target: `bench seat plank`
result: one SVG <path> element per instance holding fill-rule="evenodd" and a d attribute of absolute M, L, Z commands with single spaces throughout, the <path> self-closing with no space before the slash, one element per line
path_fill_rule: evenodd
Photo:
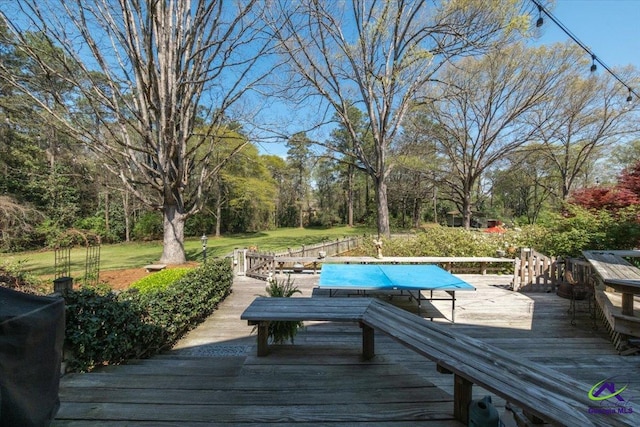
<path fill-rule="evenodd" d="M 629 316 L 633 316 L 634 306 L 633 298 L 635 294 L 640 294 L 640 269 L 639 269 L 614 252 L 600 251 L 583 251 L 583 254 L 599 276 L 604 284 L 615 289 L 622 294 L 622 314 Z"/>
<path fill-rule="evenodd" d="M 589 412 L 589 407 L 598 406 L 589 400 L 588 395 L 591 386 L 539 364 L 524 360 L 510 353 L 401 309 L 383 301 L 370 298 L 257 298 L 241 316 L 252 324 L 267 325 L 269 321 L 282 320 L 305 320 L 356 321 L 363 327 L 363 354 L 373 356 L 374 350 L 373 335 L 375 330 L 384 333 L 400 343 L 435 362 L 439 371 L 454 373 L 454 415 L 460 422 L 467 423 L 472 384 L 476 384 L 514 404 L 531 414 L 555 425 L 607 426 L 625 426 L 640 425 L 640 414 L 635 413 L 613 416 Z"/>
<path fill-rule="evenodd" d="M 242 320 L 253 322 L 266 320 L 271 321 L 293 321 L 297 320 L 359 322 L 363 315 L 370 303 L 371 298 L 328 298 L 324 297 L 304 298 L 295 298 L 259 297 L 254 300 L 241 316 Z"/>
<path fill-rule="evenodd" d="M 623 281 L 627 280 L 632 282 L 640 280 L 640 269 L 639 269 L 616 254 L 604 252 L 584 251 L 584 254 L 587 259 L 601 277 L 605 283 L 611 280 L 618 280 Z M 635 286 L 640 288 L 640 283 Z"/>
<path fill-rule="evenodd" d="M 259 297 L 254 300 L 241 316 L 241 320 L 247 320 L 250 325 L 257 325 L 258 335 L 258 356 L 265 356 L 269 353 L 268 344 L 268 327 L 270 322 L 277 321 L 310 321 L 361 322 L 363 316 L 370 303 L 371 298 L 343 298 L 339 299 L 331 298 L 303 298 L 271 297 Z M 375 354 L 374 330 L 366 325 L 360 324 L 362 331 L 362 337 L 363 359 L 367 360 L 372 358 Z"/>
<path fill-rule="evenodd" d="M 453 332 L 439 324 L 430 322 L 383 302 L 373 302 L 362 321 L 428 358 L 452 373 L 484 388 L 525 409 L 529 412 L 543 419 L 560 423 L 566 422 L 570 425 L 593 425 L 594 421 L 593 414 L 588 414 L 589 402 L 587 394 L 590 387 L 572 378 L 538 364 L 525 362 L 516 358 L 512 354 L 467 336 Z M 576 398 L 576 393 L 584 389 L 584 396 Z M 466 407 L 470 401 L 455 404 L 460 407 Z M 464 413 L 461 422 L 467 417 Z"/>

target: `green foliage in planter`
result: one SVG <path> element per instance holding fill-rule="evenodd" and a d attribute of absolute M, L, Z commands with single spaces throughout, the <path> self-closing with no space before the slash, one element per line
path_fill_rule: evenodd
<path fill-rule="evenodd" d="M 186 332 L 200 322 L 214 310 L 218 303 L 230 293 L 233 280 L 233 273 L 229 260 L 215 260 L 188 272 L 180 278 L 162 289 L 148 289 L 144 292 L 134 289 L 117 294 L 105 286 L 97 288 L 83 288 L 65 293 L 66 317 L 65 359 L 69 371 L 88 371 L 99 365 L 123 363 L 126 359 L 148 357 L 170 346 Z"/>
<path fill-rule="evenodd" d="M 268 335 L 271 341 L 276 344 L 282 344 L 288 341 L 294 344 L 294 338 L 299 329 L 303 327 L 303 321 L 275 321 L 269 323 L 269 328 Z M 266 287 L 266 291 L 269 297 L 291 297 L 295 294 L 301 292 L 288 274 L 287 279 L 280 281 L 272 277 L 268 277 L 268 286 Z"/>
<path fill-rule="evenodd" d="M 164 290 L 172 284 L 180 279 L 193 269 L 191 268 L 171 268 L 154 273 L 135 282 L 130 285 L 129 289 L 136 289 L 142 293 Z"/>
<path fill-rule="evenodd" d="M 230 292 L 233 281 L 233 273 L 229 260 L 223 259 L 208 262 L 196 269 L 190 271 L 169 286 L 145 292 L 136 292 L 135 289 L 125 293 L 121 297 L 133 301 L 145 313 L 144 318 L 145 322 L 161 328 L 164 336 L 161 348 L 170 347 L 185 333 L 207 317 Z"/>
<path fill-rule="evenodd" d="M 84 372 L 104 364 L 119 364 L 130 358 L 144 357 L 148 345 L 161 338 L 161 330 L 142 321 L 142 314 L 137 307 L 129 302 L 119 300 L 116 294 L 107 287 L 103 286 L 94 288 L 86 287 L 76 291 L 67 291 L 64 296 L 66 308 L 65 357 L 68 370 Z"/>

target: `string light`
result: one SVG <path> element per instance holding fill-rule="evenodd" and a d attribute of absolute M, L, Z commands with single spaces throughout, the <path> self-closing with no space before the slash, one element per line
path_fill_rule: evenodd
<path fill-rule="evenodd" d="M 539 17 L 537 21 L 536 22 L 536 27 L 540 27 L 544 24 L 544 20 L 542 16 L 542 7 L 539 5 L 538 4 Z"/>
<path fill-rule="evenodd" d="M 633 94 L 640 99 L 640 96 L 603 62 L 567 28 L 551 13 L 544 8 L 539 2 L 538 0 L 530 0 L 537 6 L 540 16 L 536 22 L 536 27 L 540 27 L 543 23 L 542 12 L 554 23 L 582 49 L 590 55 L 592 59 L 592 64 L 590 68 L 591 72 L 596 71 L 597 67 L 596 63 L 603 67 L 606 71 L 628 89 L 629 94 L 626 100 L 630 104 L 633 100 Z"/>

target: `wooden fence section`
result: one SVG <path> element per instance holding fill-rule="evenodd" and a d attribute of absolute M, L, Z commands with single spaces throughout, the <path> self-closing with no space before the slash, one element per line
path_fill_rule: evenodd
<path fill-rule="evenodd" d="M 563 292 L 560 286 L 564 283 L 565 271 L 571 271 L 575 279 L 579 282 L 585 282 L 593 273 L 590 264 L 582 258 L 559 258 L 547 256 L 529 248 L 523 248 L 520 253 L 520 257 L 515 259 L 515 264 L 513 284 L 513 290 L 523 292 L 556 292 L 557 289 L 559 295 Z M 570 295 L 560 295 L 568 298 Z"/>
<path fill-rule="evenodd" d="M 520 252 L 520 257 L 515 259 L 515 264 L 513 284 L 514 291 L 529 292 L 548 292 L 554 289 L 559 277 L 561 277 L 562 272 L 558 273 L 558 265 L 555 257 L 548 257 L 530 248 L 522 248 Z"/>
<path fill-rule="evenodd" d="M 234 273 L 237 275 L 244 275 L 265 280 L 269 277 L 269 274 L 275 274 L 277 265 L 276 258 L 290 258 L 294 257 L 305 258 L 322 259 L 326 257 L 338 255 L 361 246 L 366 236 L 358 236 L 331 241 L 327 241 L 313 245 L 303 245 L 301 248 L 295 249 L 290 248 L 285 251 L 269 253 L 261 252 L 256 248 L 234 249 L 233 256 Z"/>
<path fill-rule="evenodd" d="M 298 249 L 293 249 L 289 248 L 289 250 L 273 254 L 276 256 L 301 257 L 314 257 L 323 258 L 329 256 L 333 256 L 341 254 L 357 248 L 361 246 L 366 236 L 354 237 L 341 239 L 337 239 L 334 241 L 326 241 L 318 244 L 306 246 L 304 245 Z"/>
<path fill-rule="evenodd" d="M 234 273 L 265 280 L 270 276 L 285 270 L 297 272 L 308 271 L 316 272 L 323 261 L 361 263 L 379 262 L 390 263 L 434 263 L 453 273 L 495 273 L 504 272 L 506 268 L 513 268 L 512 290 L 522 292 L 555 292 L 564 281 L 565 270 L 569 269 L 577 281 L 588 280 L 592 272 L 589 263 L 584 260 L 576 258 L 560 258 L 550 257 L 529 248 L 521 249 L 519 258 L 513 259 L 501 258 L 427 257 L 400 258 L 390 257 L 379 259 L 368 257 L 362 259 L 356 258 L 342 258 L 338 260 L 334 257 L 356 248 L 361 245 L 366 236 L 334 240 L 284 251 L 270 253 L 260 252 L 255 248 L 236 249 L 233 254 Z M 516 265 L 508 266 L 504 263 L 515 262 Z"/>
<path fill-rule="evenodd" d="M 258 278 L 265 279 L 271 275 L 293 272 L 298 273 L 306 272 L 317 273 L 323 263 L 358 264 L 432 264 L 437 265 L 452 273 L 466 273 L 481 274 L 507 272 L 512 273 L 514 263 L 514 259 L 510 258 L 478 257 L 386 257 L 382 258 L 366 257 L 333 256 L 323 257 L 300 257 L 276 256 L 272 254 L 246 253 L 248 269 L 244 274 Z"/>

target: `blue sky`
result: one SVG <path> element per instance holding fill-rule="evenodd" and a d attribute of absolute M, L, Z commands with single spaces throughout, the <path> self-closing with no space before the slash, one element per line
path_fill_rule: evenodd
<path fill-rule="evenodd" d="M 555 0 L 549 10 L 557 20 L 596 55 L 603 62 L 611 69 L 632 65 L 640 69 L 640 0 Z M 544 25 L 540 29 L 540 37 L 536 43 L 549 44 L 567 41 L 571 39 L 554 23 L 548 17 L 543 15 L 545 19 Z M 263 144 L 260 149 L 265 153 L 286 156 L 286 148 L 281 144 Z M 640 87 L 632 87 L 636 93 L 640 93 Z M 533 17 L 534 23 L 537 18 L 537 12 Z M 601 66 L 597 72 L 604 72 Z"/>
<path fill-rule="evenodd" d="M 640 0 L 556 0 L 554 8 L 550 10 L 553 15 L 601 60 L 610 68 L 622 67 L 631 64 L 640 68 Z M 551 20 L 547 18 L 542 28 L 542 35 L 539 42 L 547 44 L 564 41 L 569 39 Z"/>

